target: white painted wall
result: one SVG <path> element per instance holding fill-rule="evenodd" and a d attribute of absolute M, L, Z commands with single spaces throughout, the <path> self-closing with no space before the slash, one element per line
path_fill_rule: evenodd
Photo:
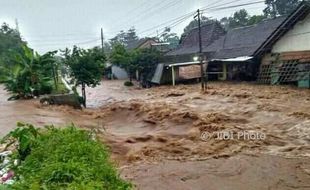
<path fill-rule="evenodd" d="M 274 53 L 278 53 L 296 51 L 301 51 L 310 50 L 310 15 L 308 15 L 304 20 L 297 23 L 294 27 L 294 28 L 289 31 L 273 46 L 272 52 Z"/>
<path fill-rule="evenodd" d="M 117 66 L 112 66 L 112 75 L 113 73 L 115 77 L 116 75 L 116 78 L 120 80 L 124 80 L 129 78 L 127 72 L 123 69 Z"/>

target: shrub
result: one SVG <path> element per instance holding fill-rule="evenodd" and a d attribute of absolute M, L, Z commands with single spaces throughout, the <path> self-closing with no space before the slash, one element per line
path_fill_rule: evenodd
<path fill-rule="evenodd" d="M 134 86 L 134 84 L 130 81 L 126 81 L 125 83 L 124 81 L 124 86 L 129 86 L 127 87 Z"/>
<path fill-rule="evenodd" d="M 18 179 L 14 185 L 12 185 L 12 189 L 24 190 L 25 189 L 47 189 L 51 190 L 66 189 L 78 190 L 115 189 L 121 190 L 124 189 L 131 189 L 131 184 L 124 181 L 119 177 L 113 165 L 109 160 L 109 154 L 106 147 L 93 138 L 93 137 L 88 131 L 79 130 L 72 126 L 62 129 L 57 129 L 53 127 L 47 127 L 47 130 L 38 131 L 38 133 L 34 132 L 32 125 L 25 125 L 24 134 L 18 133 L 22 136 L 28 136 L 32 140 L 26 144 L 28 149 L 28 154 L 20 166 L 14 169 Z M 24 142 L 19 142 L 22 147 Z M 27 132 L 28 129 L 32 132 Z"/>

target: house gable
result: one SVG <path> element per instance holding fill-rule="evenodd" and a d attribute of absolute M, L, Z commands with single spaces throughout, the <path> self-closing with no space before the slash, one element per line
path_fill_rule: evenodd
<path fill-rule="evenodd" d="M 167 53 L 168 56 L 177 56 L 182 55 L 195 54 L 199 52 L 199 45 L 198 28 L 194 28 L 185 36 L 183 36 L 178 47 L 178 48 Z M 211 22 L 201 27 L 202 40 L 202 44 L 203 48 L 208 46 L 218 39 L 226 33 L 223 27 L 217 22 Z"/>
<path fill-rule="evenodd" d="M 300 21 L 290 30 L 281 38 L 275 43 L 272 49 L 272 53 L 292 52 L 293 51 L 309 51 L 310 49 L 310 15 L 308 15 L 304 20 Z"/>

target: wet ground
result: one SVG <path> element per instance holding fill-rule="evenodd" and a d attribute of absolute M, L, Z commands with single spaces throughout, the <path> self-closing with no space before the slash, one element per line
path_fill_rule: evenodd
<path fill-rule="evenodd" d="M 5 134 L 13 127 L 16 121 L 28 122 L 41 126 L 47 124 L 64 125 L 72 122 L 81 127 L 96 131 L 100 139 L 111 148 L 113 159 L 119 166 L 122 176 L 136 184 L 138 189 L 282 189 L 310 189 L 310 91 L 289 87 L 260 86 L 253 84 L 211 83 L 207 92 L 201 93 L 198 85 L 180 85 L 176 87 L 165 86 L 148 89 L 141 89 L 137 87 L 123 87 L 123 81 L 104 81 L 100 86 L 94 89 L 87 89 L 88 103 L 89 108 L 84 110 L 76 110 L 66 107 L 45 107 L 38 104 L 36 100 L 26 101 L 8 102 L 1 98 L 0 103 L 0 109 L 1 113 L 0 122 L 2 128 L 1 135 Z M 4 90 L 0 90 L 0 97 L 8 97 Z"/>

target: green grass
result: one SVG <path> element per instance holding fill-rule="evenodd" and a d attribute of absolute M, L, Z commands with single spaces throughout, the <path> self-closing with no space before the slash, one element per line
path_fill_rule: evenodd
<path fill-rule="evenodd" d="M 15 157 L 20 158 L 20 153 L 29 153 L 25 157 L 20 166 L 13 169 L 17 175 L 17 182 L 9 188 L 20 190 L 30 189 L 37 190 L 41 189 L 54 190 L 99 190 L 103 189 L 120 190 L 131 189 L 131 184 L 121 179 L 120 178 L 114 166 L 109 160 L 109 154 L 107 148 L 98 141 L 93 139 L 92 135 L 86 131 L 79 130 L 72 126 L 62 129 L 57 129 L 53 127 L 49 127 L 44 130 L 34 131 L 32 125 L 24 125 L 22 130 L 16 131 L 12 133 L 15 138 L 19 139 L 20 147 L 18 152 Z"/>

